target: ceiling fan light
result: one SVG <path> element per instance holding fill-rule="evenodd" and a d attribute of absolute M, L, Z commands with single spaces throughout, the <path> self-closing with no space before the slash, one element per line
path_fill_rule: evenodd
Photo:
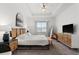
<path fill-rule="evenodd" d="M 41 11 L 46 11 L 46 7 L 45 3 L 43 3 L 41 9 L 43 10 Z"/>
<path fill-rule="evenodd" d="M 47 10 L 44 8 L 41 10 L 45 12 Z"/>

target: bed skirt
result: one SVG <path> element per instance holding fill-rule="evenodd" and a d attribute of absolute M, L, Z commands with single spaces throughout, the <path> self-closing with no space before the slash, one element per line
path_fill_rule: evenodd
<path fill-rule="evenodd" d="M 49 46 L 51 45 L 40 46 L 42 45 L 18 45 L 18 50 L 49 50 Z"/>

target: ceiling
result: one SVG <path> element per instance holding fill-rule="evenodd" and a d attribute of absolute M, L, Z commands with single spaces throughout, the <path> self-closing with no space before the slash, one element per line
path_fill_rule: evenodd
<path fill-rule="evenodd" d="M 32 16 L 55 16 L 53 17 L 60 15 L 63 11 L 67 10 L 70 6 L 74 5 L 74 3 L 45 3 L 46 5 L 46 11 L 44 13 L 41 8 L 42 4 L 43 3 L 9 3 L 11 4 L 7 3 L 2 3 L 4 4 L 0 4 L 1 9 L 0 10 L 4 11 L 3 10 L 3 8 L 5 12 L 7 10 L 8 12 L 9 10 L 11 14 L 13 10 L 13 14 L 15 10 L 16 12 L 22 12 L 24 15 L 29 16 L 27 15 Z M 17 10 L 18 11 L 16 11 L 16 10 Z"/>
<path fill-rule="evenodd" d="M 68 7 L 74 5 L 71 3 L 46 3 L 46 5 L 47 7 L 45 12 L 44 13 L 41 9 L 42 3 L 30 3 L 28 4 L 27 5 L 27 6 L 29 10 L 30 13 L 31 11 L 32 16 L 44 16 L 42 15 L 49 16 L 47 15 L 52 16 L 56 16 L 61 13 L 68 8 Z"/>

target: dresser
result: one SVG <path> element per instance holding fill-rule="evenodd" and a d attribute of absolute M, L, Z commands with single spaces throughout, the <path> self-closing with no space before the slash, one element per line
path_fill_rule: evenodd
<path fill-rule="evenodd" d="M 59 33 L 57 34 L 58 38 L 58 42 L 59 41 L 64 44 L 68 46 L 69 47 L 71 47 L 71 41 L 72 39 L 71 34 L 65 34 Z"/>
<path fill-rule="evenodd" d="M 71 48 L 79 48 L 79 36 L 76 34 L 64 33 L 56 33 L 57 37 L 57 41 L 58 41 Z"/>

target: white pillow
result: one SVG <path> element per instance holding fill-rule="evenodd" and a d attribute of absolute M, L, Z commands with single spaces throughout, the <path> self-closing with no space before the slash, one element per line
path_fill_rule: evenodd
<path fill-rule="evenodd" d="M 26 35 L 24 36 L 29 36 L 33 35 L 29 32 L 24 34 Z"/>
<path fill-rule="evenodd" d="M 31 36 L 33 35 L 29 32 L 28 35 Z"/>

